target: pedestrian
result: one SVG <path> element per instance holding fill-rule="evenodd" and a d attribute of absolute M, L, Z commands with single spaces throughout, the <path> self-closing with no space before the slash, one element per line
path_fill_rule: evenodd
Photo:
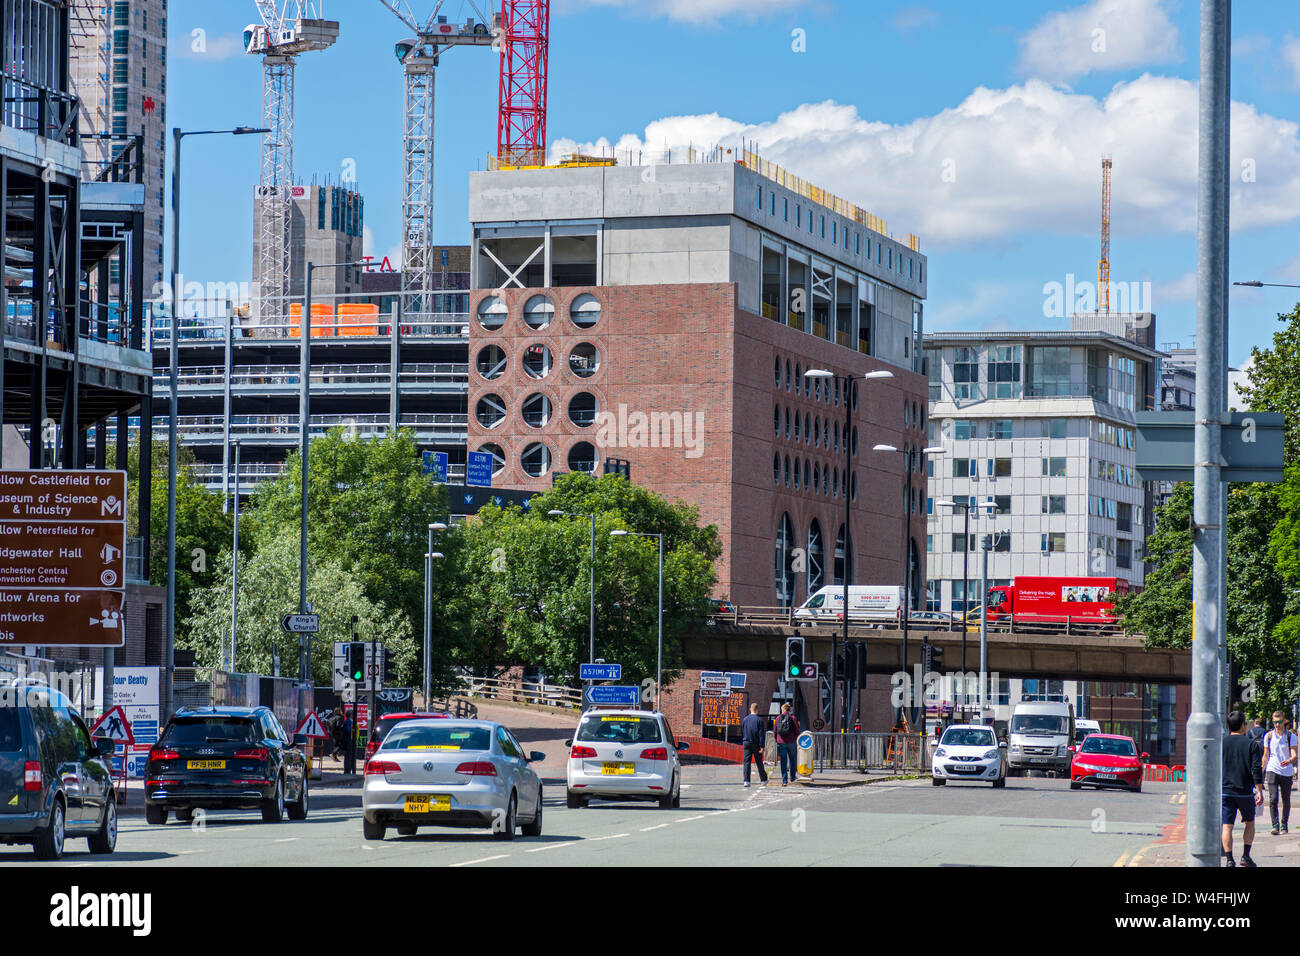
<path fill-rule="evenodd" d="M 353 730 L 354 722 L 351 714 L 345 713 L 342 725 L 343 733 L 344 767 L 342 772 L 346 775 L 353 775 L 356 771 L 355 747 L 353 737 Z"/>
<path fill-rule="evenodd" d="M 756 763 L 761 783 L 764 787 L 769 783 L 764 764 L 764 749 L 766 733 L 765 723 L 758 713 L 760 706 L 756 703 L 751 703 L 749 715 L 744 718 L 741 729 L 742 735 L 744 766 L 743 777 L 743 787 L 748 788 L 751 784 L 751 774 L 750 763 L 751 759 Z"/>
<path fill-rule="evenodd" d="M 1273 728 L 1263 738 L 1261 759 L 1268 788 L 1271 823 L 1271 835 L 1287 834 L 1291 799 L 1291 792 L 1297 760 L 1297 736 L 1289 730 L 1285 716 L 1281 711 L 1275 711 L 1272 716 Z M 1281 806 L 1279 814 L 1279 795 Z"/>
<path fill-rule="evenodd" d="M 783 786 L 797 781 L 797 739 L 800 732 L 800 727 L 789 703 L 784 703 L 774 725 L 774 732 L 781 771 Z"/>
<path fill-rule="evenodd" d="M 1245 718 L 1239 710 L 1229 713 L 1227 723 L 1230 734 L 1222 742 L 1222 775 L 1221 844 L 1227 859 L 1226 866 L 1237 866 L 1233 856 L 1233 829 L 1238 811 L 1244 823 L 1242 867 L 1254 867 L 1258 865 L 1249 857 L 1254 835 L 1256 807 L 1263 803 L 1263 770 L 1262 749 L 1257 741 L 1250 740 L 1245 733 Z"/>
<path fill-rule="evenodd" d="M 1264 725 L 1264 719 L 1258 716 L 1253 719 L 1253 724 L 1248 731 L 1247 735 L 1250 739 L 1260 741 L 1261 745 L 1266 732 Z"/>

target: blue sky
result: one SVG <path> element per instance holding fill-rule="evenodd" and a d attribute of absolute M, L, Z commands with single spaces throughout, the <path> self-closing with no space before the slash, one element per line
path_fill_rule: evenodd
<path fill-rule="evenodd" d="M 1095 281 L 1099 242 L 1101 155 L 1113 156 L 1111 271 L 1114 282 L 1149 283 L 1159 341 L 1191 346 L 1195 319 L 1195 125 L 1199 4 L 1193 0 L 1005 0 L 993 5 L 951 0 L 911 3 L 805 0 L 552 0 L 548 132 L 555 152 L 601 145 L 677 145 L 756 140 L 764 156 L 885 218 L 894 234 L 917 233 L 930 260 L 927 329 L 1052 328 L 1065 320 L 1044 317 L 1045 283 Z M 295 170 L 299 181 L 337 181 L 354 164 L 374 254 L 394 251 L 399 239 L 402 78 L 392 45 L 409 31 L 376 0 L 324 0 L 324 14 L 341 22 L 341 40 L 329 51 L 301 56 L 297 72 Z M 1230 278 L 1300 283 L 1300 29 L 1273 0 L 1239 0 L 1234 9 L 1232 252 Z M 261 62 L 242 53 L 238 34 L 257 16 L 252 0 L 172 0 L 169 23 L 168 125 L 190 129 L 261 124 Z M 186 145 L 183 268 L 191 280 L 242 281 L 251 273 L 251 208 L 259 156 L 255 139 L 211 138 Z M 467 242 L 467 177 L 495 147 L 498 63 L 488 49 L 461 48 L 443 57 L 437 89 L 436 242 Z M 1284 289 L 1239 289 L 1231 297 L 1230 360 L 1243 363 L 1252 345 L 1269 345 L 1277 313 L 1291 309 L 1300 293 Z M 442 11 L 454 22 L 473 14 L 464 0 L 447 0 Z M 432 12 L 434 0 L 411 0 L 417 18 Z"/>

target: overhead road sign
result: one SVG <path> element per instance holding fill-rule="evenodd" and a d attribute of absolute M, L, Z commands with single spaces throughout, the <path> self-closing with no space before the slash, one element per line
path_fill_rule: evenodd
<path fill-rule="evenodd" d="M 311 614 L 287 614 L 282 621 L 282 628 L 289 633 L 317 633 L 319 629 L 319 616 L 314 613 Z"/>
<path fill-rule="evenodd" d="M 580 667 L 580 679 L 584 681 L 605 680 L 621 680 L 621 664 L 608 664 L 582 663 Z"/>
<path fill-rule="evenodd" d="M 725 676 L 729 679 L 731 689 L 745 689 L 747 678 L 747 674 L 743 672 L 727 672 Z"/>
<path fill-rule="evenodd" d="M 639 702 L 640 690 L 637 686 L 625 686 L 591 685 L 584 692 L 584 697 L 589 704 L 602 705 L 634 706 Z"/>
<path fill-rule="evenodd" d="M 1280 482 L 1283 478 L 1283 416 L 1278 413 L 1252 412 L 1232 412 L 1225 415 L 1222 422 L 1220 455 L 1217 463 L 1222 468 L 1221 480 L 1225 482 Z M 1137 414 L 1136 468 L 1142 481 L 1191 481 L 1194 477 L 1194 440 L 1195 414 L 1191 412 L 1142 412 Z"/>

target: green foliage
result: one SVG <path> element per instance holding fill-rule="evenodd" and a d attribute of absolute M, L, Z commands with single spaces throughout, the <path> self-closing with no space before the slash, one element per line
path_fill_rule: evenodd
<path fill-rule="evenodd" d="M 1274 333 L 1271 349 L 1252 348 L 1253 363 L 1249 373 L 1250 383 L 1239 388 L 1250 410 L 1279 412 L 1284 414 L 1285 460 L 1288 464 L 1300 464 L 1300 303 L 1291 312 L 1277 315 L 1278 321 L 1285 324 L 1282 329 Z"/>
<path fill-rule="evenodd" d="M 353 640 L 353 615 L 358 619 L 355 634 L 364 640 L 379 637 L 398 672 L 399 683 L 414 681 L 418 672 L 418 647 L 405 616 L 367 597 L 359 579 L 336 557 L 309 552 L 308 598 L 320 618 L 320 632 L 312 637 L 312 677 L 317 685 L 331 685 L 333 642 Z M 236 670 L 247 673 L 272 674 L 273 644 L 281 654 L 282 675 L 298 676 L 298 637 L 282 631 L 282 616 L 298 608 L 299 539 L 295 529 L 284 529 L 278 536 L 263 539 L 253 556 L 240 564 L 238 633 Z M 199 666 L 220 666 L 223 661 L 223 640 L 228 646 L 231 609 L 231 563 L 229 549 L 218 558 L 213 585 L 195 594 L 196 611 L 185 638 L 178 640 L 179 646 L 194 648 Z"/>
<path fill-rule="evenodd" d="M 232 527 L 231 516 L 223 512 L 221 496 L 207 491 L 193 476 L 194 455 L 182 445 L 178 450 L 176 563 L 176 617 L 178 638 L 186 633 L 195 606 L 194 593 L 212 583 L 214 571 L 213 563 L 219 554 L 230 549 Z M 151 450 L 150 527 L 150 579 L 153 584 L 165 587 L 167 583 L 168 449 L 166 442 L 153 441 Z M 140 465 L 140 448 L 137 440 L 128 449 L 128 536 L 140 535 L 140 516 L 138 512 Z"/>

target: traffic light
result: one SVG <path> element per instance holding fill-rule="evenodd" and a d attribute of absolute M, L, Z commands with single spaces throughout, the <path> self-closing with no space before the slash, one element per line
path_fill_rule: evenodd
<path fill-rule="evenodd" d="M 846 643 L 841 657 L 839 661 L 841 668 L 840 672 L 844 680 L 852 686 L 856 686 L 858 645 L 851 643 Z"/>
<path fill-rule="evenodd" d="M 383 668 L 382 683 L 386 686 L 393 684 L 395 680 L 395 676 L 393 662 L 385 651 L 383 658 Z"/>
<path fill-rule="evenodd" d="M 856 645 L 857 649 L 856 660 L 855 686 L 860 689 L 865 688 L 867 675 L 867 648 L 865 643 L 860 643 Z"/>
<path fill-rule="evenodd" d="M 350 680 L 357 686 L 363 686 L 365 682 L 365 649 L 362 643 L 349 643 L 348 648 L 348 671 Z"/>
<path fill-rule="evenodd" d="M 931 643 L 930 648 L 931 671 L 938 672 L 942 670 L 944 649 Z"/>
<path fill-rule="evenodd" d="M 785 665 L 785 676 L 790 679 L 799 679 L 802 675 L 804 664 L 805 642 L 803 637 L 789 637 L 786 642 Z"/>

